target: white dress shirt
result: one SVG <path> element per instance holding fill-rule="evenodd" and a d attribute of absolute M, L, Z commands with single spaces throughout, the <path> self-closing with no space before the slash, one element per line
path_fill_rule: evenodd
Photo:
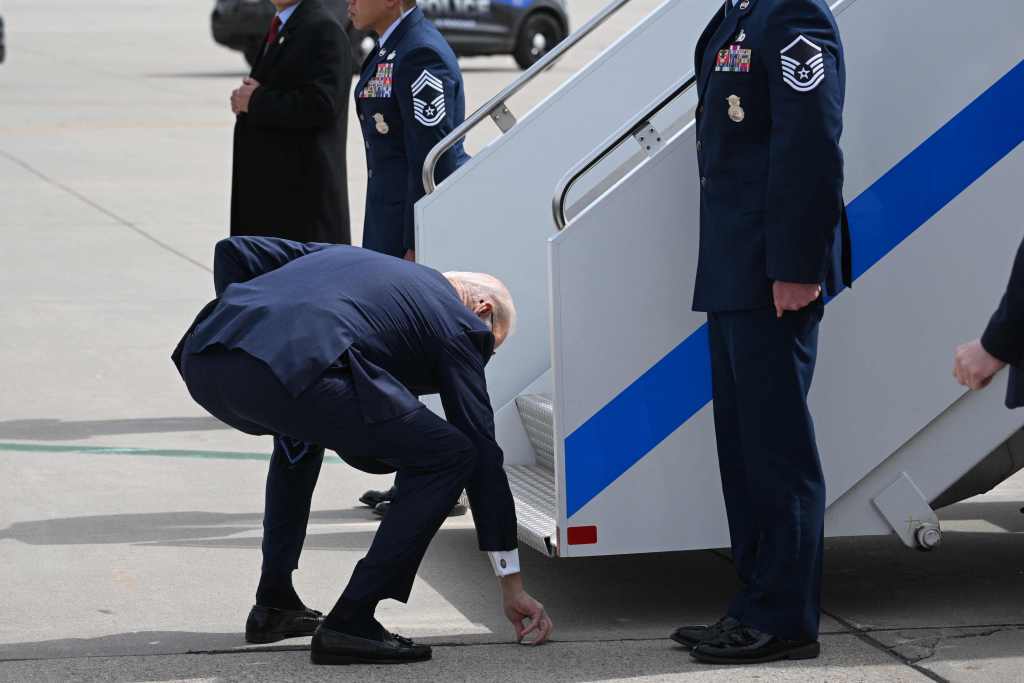
<path fill-rule="evenodd" d="M 512 550 L 510 551 L 496 551 L 487 553 L 495 573 L 497 577 L 502 577 L 520 572 L 520 567 L 518 550 Z"/>
<path fill-rule="evenodd" d="M 378 47 L 382 47 L 390 36 L 398 26 L 415 8 L 415 6 L 402 13 L 400 17 L 388 27 L 388 28 L 380 37 L 378 41 Z"/>

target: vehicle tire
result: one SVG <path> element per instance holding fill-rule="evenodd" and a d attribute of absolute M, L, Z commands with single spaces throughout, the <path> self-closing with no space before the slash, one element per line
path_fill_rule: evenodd
<path fill-rule="evenodd" d="M 263 48 L 263 43 L 260 41 L 254 41 L 243 49 L 243 53 L 247 63 L 251 67 L 253 67 L 260 56 Z"/>
<path fill-rule="evenodd" d="M 542 57 L 565 37 L 563 30 L 558 20 L 550 14 L 543 12 L 537 12 L 528 16 L 524 22 L 517 39 L 513 55 L 517 63 L 523 70 L 527 69 Z"/>

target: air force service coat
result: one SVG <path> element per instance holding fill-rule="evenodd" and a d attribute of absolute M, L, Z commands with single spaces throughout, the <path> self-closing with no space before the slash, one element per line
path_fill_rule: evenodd
<path fill-rule="evenodd" d="M 824 0 L 744 0 L 735 5 L 727 0 L 698 41 L 695 57 L 699 103 L 697 111 L 697 148 L 700 179 L 700 243 L 693 309 L 712 312 L 762 309 L 772 307 L 771 282 L 824 283 L 833 294 L 850 281 L 850 248 L 843 198 L 843 157 L 839 146 L 845 85 L 844 57 L 837 26 Z"/>
<path fill-rule="evenodd" d="M 417 7 L 406 16 L 382 45 L 366 59 L 355 89 L 355 102 L 366 149 L 368 183 L 362 247 L 394 256 L 403 256 L 407 250 L 414 249 L 414 203 L 425 194 L 421 177 L 425 157 L 434 146 L 465 119 L 464 86 L 456 57 L 447 42 Z M 469 159 L 460 141 L 442 156 L 436 168 L 435 177 L 440 182 Z"/>
<path fill-rule="evenodd" d="M 171 356 L 180 373 L 184 358 L 216 345 L 243 351 L 265 363 L 292 396 L 298 396 L 329 367 L 347 368 L 364 423 L 383 423 L 424 407 L 416 395 L 439 393 L 447 420 L 473 443 L 476 459 L 474 473 L 467 487 L 483 550 L 507 550 L 516 547 L 516 520 L 513 500 L 503 468 L 503 453 L 495 440 L 493 414 L 486 386 L 485 367 L 493 353 L 495 338 L 485 324 L 466 308 L 447 279 L 437 271 L 415 263 L 351 246 L 301 243 L 265 237 L 236 237 L 220 241 L 215 248 L 214 281 L 217 298 L 205 306 Z"/>
<path fill-rule="evenodd" d="M 303 242 L 350 243 L 350 231 L 346 168 L 346 145 L 349 89 L 352 77 L 351 47 L 336 12 L 328 11 L 320 0 L 303 0 L 282 28 L 277 40 L 267 46 L 250 74 L 261 84 L 251 96 L 248 113 L 239 114 L 235 122 L 231 203 L 231 234 L 285 237 Z"/>

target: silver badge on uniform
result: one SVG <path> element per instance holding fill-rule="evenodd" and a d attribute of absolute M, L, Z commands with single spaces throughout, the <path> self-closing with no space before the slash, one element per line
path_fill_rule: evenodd
<path fill-rule="evenodd" d="M 741 10 L 746 10 L 749 6 L 750 3 L 749 0 L 742 0 L 744 1 L 740 3 L 739 8 Z"/>
<path fill-rule="evenodd" d="M 392 51 L 387 57 L 387 61 L 388 59 L 389 61 L 394 59 L 396 55 L 396 51 Z"/>
<path fill-rule="evenodd" d="M 729 107 L 727 112 L 729 117 L 733 122 L 738 123 L 742 122 L 745 117 L 745 113 L 741 106 L 741 97 L 734 95 L 730 95 L 727 99 Z"/>
<path fill-rule="evenodd" d="M 375 122 L 375 127 L 378 133 L 384 135 L 388 133 L 390 129 L 388 123 L 384 120 L 382 112 L 373 114 L 373 118 Z"/>
<path fill-rule="evenodd" d="M 734 41 L 738 43 L 743 41 L 746 37 L 745 30 L 741 29 Z"/>
<path fill-rule="evenodd" d="M 781 51 L 780 55 L 783 81 L 797 92 L 808 92 L 814 90 L 825 78 L 823 49 L 802 35 L 800 35 Z"/>
<path fill-rule="evenodd" d="M 285 40 L 285 36 L 283 35 L 282 34 L 278 40 L 278 44 L 279 46 L 284 44 Z"/>

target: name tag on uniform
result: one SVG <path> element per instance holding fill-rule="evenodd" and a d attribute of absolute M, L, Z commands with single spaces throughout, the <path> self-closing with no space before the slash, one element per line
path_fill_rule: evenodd
<path fill-rule="evenodd" d="M 376 74 L 366 84 L 360 93 L 359 97 L 363 99 L 370 98 L 390 98 L 392 90 L 394 64 L 390 62 L 378 64 Z"/>
<path fill-rule="evenodd" d="M 729 72 L 748 73 L 750 70 L 752 54 L 752 50 L 743 48 L 739 45 L 735 44 L 719 51 L 715 64 L 715 72 Z"/>

